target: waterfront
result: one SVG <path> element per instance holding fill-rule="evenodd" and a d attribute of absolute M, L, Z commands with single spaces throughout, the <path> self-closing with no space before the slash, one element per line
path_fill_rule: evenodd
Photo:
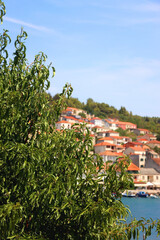
<path fill-rule="evenodd" d="M 156 199 L 146 198 L 122 198 L 122 202 L 126 205 L 130 207 L 129 208 L 131 211 L 132 216 L 139 220 L 142 216 L 143 217 L 147 219 L 151 218 L 154 220 L 160 218 L 160 198 Z M 148 236 L 147 240 L 153 240 L 160 239 L 160 235 L 159 237 L 157 237 L 155 232 L 152 229 L 153 234 L 149 237 Z M 142 234 L 140 234 L 140 240 L 143 239 Z"/>

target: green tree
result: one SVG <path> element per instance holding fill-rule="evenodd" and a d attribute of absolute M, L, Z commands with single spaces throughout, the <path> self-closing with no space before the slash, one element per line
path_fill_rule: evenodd
<path fill-rule="evenodd" d="M 137 135 L 131 132 L 127 129 L 125 130 L 121 128 L 118 128 L 116 131 L 118 132 L 120 136 L 126 136 L 132 138 L 132 141 L 136 141 L 137 137 Z"/>
<path fill-rule="evenodd" d="M 155 152 L 159 154 L 160 154 L 160 148 L 156 146 L 155 145 L 154 150 Z"/>
<path fill-rule="evenodd" d="M 86 118 L 86 114 L 84 112 L 80 112 L 82 113 L 77 114 L 83 118 Z"/>
<path fill-rule="evenodd" d="M 74 107 L 79 109 L 83 109 L 84 105 L 84 104 L 80 102 L 77 98 L 74 98 L 70 97 L 72 98 L 67 99 L 69 98 L 66 98 L 66 103 L 68 107 Z"/>
<path fill-rule="evenodd" d="M 119 111 L 119 114 L 126 116 L 130 115 L 129 114 L 125 107 L 122 107 L 122 105 Z"/>
<path fill-rule="evenodd" d="M 157 135 L 157 140 L 160 141 L 160 134 Z"/>
<path fill-rule="evenodd" d="M 104 170 L 102 159 L 91 153 L 92 147 L 92 142 L 89 131 L 84 133 L 83 126 L 78 129 L 65 130 L 60 132 L 56 131 L 54 125 L 65 106 L 65 98 L 71 95 L 72 89 L 70 85 L 66 85 L 56 101 L 52 109 L 49 103 L 50 97 L 46 92 L 49 87 L 49 80 L 50 68 L 55 72 L 52 66 L 45 67 L 46 56 L 42 53 L 36 55 L 33 63 L 29 65 L 26 59 L 26 48 L 24 42 L 27 36 L 26 32 L 22 31 L 15 41 L 15 51 L 13 60 L 8 59 L 7 46 L 10 41 L 7 30 L 4 30 L 0 37 L 0 143 L 0 234 L 0 240 L 13 239 L 118 239 L 131 239 L 131 236 L 136 237 L 139 233 L 139 228 L 145 228 L 143 222 L 134 220 L 129 224 L 124 224 L 124 219 L 128 214 L 128 210 L 122 203 L 120 199 L 122 191 L 130 185 L 132 181 L 126 170 L 129 164 L 127 160 L 118 162 L 110 167 L 109 163 Z M 149 221 L 145 223 L 149 226 L 146 231 L 149 236 L 151 229 L 156 223 Z M 5 7 L 2 1 L 0 0 L 1 14 L 1 21 L 5 11 Z M 103 180 L 104 184 L 100 184 Z"/>

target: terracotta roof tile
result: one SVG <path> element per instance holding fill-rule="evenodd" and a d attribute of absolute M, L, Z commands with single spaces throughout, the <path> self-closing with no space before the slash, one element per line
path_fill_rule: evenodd
<path fill-rule="evenodd" d="M 124 146 L 120 145 L 116 145 L 116 147 L 120 149 L 124 148 Z"/>
<path fill-rule="evenodd" d="M 58 122 L 57 123 L 57 124 L 62 123 L 72 124 L 70 122 L 63 120 Z"/>
<path fill-rule="evenodd" d="M 93 146 L 117 146 L 114 144 L 112 144 L 108 142 L 101 142 L 103 143 L 98 143 Z"/>
<path fill-rule="evenodd" d="M 136 124 L 129 122 L 124 122 L 121 121 L 117 122 L 117 124 L 128 125 L 136 125 Z"/>
<path fill-rule="evenodd" d="M 130 171 L 139 171 L 140 169 L 140 168 L 136 166 L 136 165 L 131 162 L 131 163 L 128 168 L 127 170 Z"/>
<path fill-rule="evenodd" d="M 67 110 L 79 110 L 77 108 L 71 107 L 67 107 L 66 111 Z"/>
<path fill-rule="evenodd" d="M 101 128 L 103 127 L 97 126 L 92 127 L 95 128 Z M 92 124 L 93 124 L 93 123 L 92 122 Z"/>
<path fill-rule="evenodd" d="M 151 144 L 153 143 L 154 144 L 160 144 L 160 141 L 154 140 L 150 141 L 146 144 L 152 143 Z"/>
<path fill-rule="evenodd" d="M 103 120 L 98 117 L 94 117 L 90 120 Z"/>
<path fill-rule="evenodd" d="M 144 152 L 145 150 L 141 147 L 129 147 L 135 151 L 140 151 Z"/>
<path fill-rule="evenodd" d="M 74 118 L 76 117 L 70 116 L 65 116 L 63 117 L 67 119 L 76 120 L 77 121 L 79 119 Z"/>
<path fill-rule="evenodd" d="M 124 156 L 124 154 L 123 153 L 119 153 L 110 151 L 105 151 L 98 154 L 101 156 L 118 156 L 116 157 Z"/>
<path fill-rule="evenodd" d="M 113 141 L 114 140 L 110 137 L 104 137 L 99 139 L 98 140 L 98 141 L 109 140 Z"/>
<path fill-rule="evenodd" d="M 139 142 L 142 141 L 147 141 L 148 143 L 148 140 L 144 138 L 141 138 L 136 140 Z"/>
<path fill-rule="evenodd" d="M 138 130 L 143 131 L 144 131 L 151 132 L 147 129 L 138 128 Z"/>

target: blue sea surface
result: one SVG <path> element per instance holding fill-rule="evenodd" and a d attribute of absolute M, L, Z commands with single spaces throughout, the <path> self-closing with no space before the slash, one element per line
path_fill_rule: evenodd
<path fill-rule="evenodd" d="M 132 216 L 133 217 L 134 217 L 138 220 L 140 220 L 142 216 L 143 217 L 147 219 L 151 218 L 154 220 L 160 219 L 160 198 L 156 199 L 146 198 L 124 198 L 123 196 L 122 200 L 123 204 L 128 206 L 131 212 Z M 157 233 L 153 230 L 152 229 L 152 234 L 151 236 L 146 238 L 148 240 L 153 240 L 160 239 L 160 235 L 159 237 L 157 237 Z M 140 240 L 143 239 L 143 234 L 140 234 Z"/>

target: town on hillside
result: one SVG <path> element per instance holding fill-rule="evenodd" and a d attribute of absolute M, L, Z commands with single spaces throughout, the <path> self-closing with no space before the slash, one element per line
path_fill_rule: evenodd
<path fill-rule="evenodd" d="M 87 127 L 90 131 L 93 142 L 94 152 L 102 157 L 104 164 L 108 161 L 115 162 L 119 157 L 128 156 L 132 160 L 128 168 L 128 172 L 133 176 L 134 186 L 136 188 L 143 188 L 160 189 L 160 151 L 155 151 L 155 149 L 160 150 L 160 141 L 157 140 L 156 134 L 152 133 L 147 129 L 143 129 L 137 128 L 137 125 L 130 122 L 125 122 L 110 118 L 106 119 L 101 119 L 92 115 L 88 114 L 84 110 L 71 107 L 67 107 L 61 114 L 59 120 L 56 124 L 56 128 L 58 131 L 64 129 L 71 129 L 75 123 L 81 124 L 85 123 Z M 130 133 L 135 135 L 134 140 L 129 136 L 121 136 L 118 130 L 120 129 L 125 130 Z"/>

